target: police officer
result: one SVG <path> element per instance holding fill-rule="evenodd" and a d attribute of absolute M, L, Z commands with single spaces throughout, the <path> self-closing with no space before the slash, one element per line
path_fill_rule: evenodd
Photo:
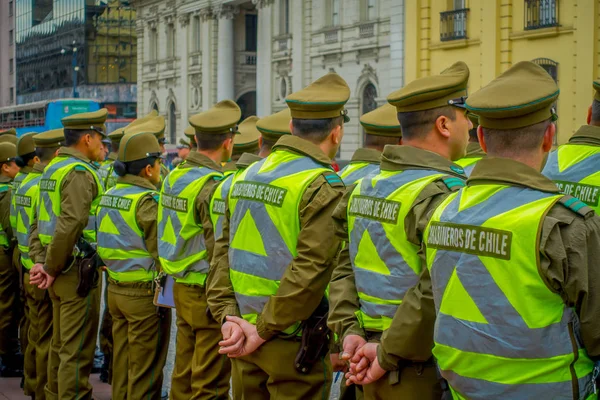
<path fill-rule="evenodd" d="M 228 162 L 223 165 L 224 174 L 227 176 L 236 171 L 237 169 L 236 163 L 244 153 L 256 155 L 259 151 L 259 142 L 260 132 L 257 130 L 256 125 L 259 118 L 255 116 L 250 116 L 239 124 L 238 129 L 239 134 L 235 137 L 233 150 L 231 158 Z"/>
<path fill-rule="evenodd" d="M 421 239 L 431 211 L 443 198 L 464 185 L 465 177 L 461 168 L 452 162 L 464 156 L 471 124 L 463 107 L 469 75 L 467 65 L 459 61 L 438 75 L 418 79 L 388 96 L 388 101 L 396 107 L 402 131 L 402 146 L 386 146 L 382 155 L 381 172 L 367 175 L 344 198 L 333 215 L 342 233 L 347 225 L 348 247 L 342 251 L 341 262 L 332 275 L 330 324 L 342 339 L 343 349 L 342 358 L 348 360 L 367 342 L 375 344 L 388 334 L 392 320 L 407 291 L 418 283 L 421 272 L 425 267 L 425 261 L 421 256 Z M 390 362 L 386 366 L 388 377 L 364 387 L 365 399 L 412 398 L 441 398 L 442 391 L 438 383 L 430 346 L 424 356 L 402 364 Z M 423 317 L 434 319 L 434 314 Z"/>
<path fill-rule="evenodd" d="M 53 334 L 49 364 L 49 372 L 46 396 L 50 399 L 68 399 L 91 398 L 92 388 L 89 378 L 93 362 L 99 318 L 99 292 L 96 281 L 92 283 L 79 273 L 78 260 L 83 256 L 80 239 L 93 246 L 96 241 L 95 220 L 95 210 L 103 193 L 102 181 L 92 163 L 101 159 L 101 141 L 105 134 L 103 130 L 107 114 L 106 108 L 94 112 L 76 114 L 63 118 L 65 145 L 46 168 L 40 181 L 40 202 L 38 208 L 38 219 L 37 232 L 32 232 L 30 242 L 39 241 L 46 252 L 44 264 L 36 263 L 30 271 L 30 282 L 42 289 L 48 289 L 53 305 Z M 82 298 L 78 293 L 77 287 L 91 285 L 87 294 Z M 57 367 L 57 372 L 52 371 Z"/>
<path fill-rule="evenodd" d="M 33 371 L 33 375 L 26 373 L 25 393 L 38 400 L 46 398 L 44 388 L 47 382 L 48 372 L 48 358 L 52 333 L 52 304 L 47 291 L 30 284 L 30 276 L 29 271 L 36 262 L 43 263 L 45 258 L 41 248 L 30 248 L 29 243 L 30 231 L 37 228 L 37 210 L 39 195 L 39 184 L 44 168 L 57 154 L 59 148 L 64 141 L 63 129 L 55 129 L 31 136 L 35 147 L 35 162 L 17 190 L 15 198 L 17 218 L 16 235 L 21 256 L 20 261 L 24 271 L 23 283 L 29 321 L 27 334 L 28 342 L 25 352 L 25 370 Z M 28 383 L 27 375 L 31 376 Z"/>
<path fill-rule="evenodd" d="M 19 352 L 18 332 L 20 319 L 19 304 L 19 277 L 18 270 L 14 268 L 12 260 L 15 241 L 10 221 L 11 195 L 11 183 L 21 168 L 15 162 L 17 155 L 16 146 L 9 142 L 0 143 L 0 362 L 0 375 L 5 376 L 22 376 L 22 356 Z M 5 134 L 1 137 L 17 137 L 10 134 Z"/>
<path fill-rule="evenodd" d="M 600 354 L 598 315 L 600 303 L 594 295 L 598 291 L 596 279 L 589 279 L 599 274 L 597 260 L 600 249 L 600 221 L 592 210 L 574 197 L 562 195 L 554 184 L 540 173 L 546 153 L 551 149 L 555 132 L 553 105 L 560 93 L 556 84 L 543 68 L 531 62 L 519 62 L 468 99 L 467 108 L 479 114 L 478 134 L 482 147 L 489 157 L 478 162 L 465 188 L 445 200 L 434 213 L 425 235 L 428 269 L 425 279 L 430 279 L 437 312 L 434 334 L 434 353 L 443 377 L 447 379 L 454 397 L 479 399 L 500 398 L 593 398 L 593 362 Z M 405 347 L 390 335 L 383 344 L 382 356 L 403 354 Z M 431 292 L 422 296 L 428 303 Z"/>
<path fill-rule="evenodd" d="M 218 268 L 220 276 L 230 276 L 229 290 L 224 286 L 214 303 L 221 302 L 220 311 L 215 315 L 222 324 L 223 339 L 220 352 L 235 358 L 234 363 L 242 393 L 236 393 L 236 398 L 245 398 L 318 399 L 329 396 L 331 382 L 329 376 L 331 365 L 327 353 L 314 355 L 320 359 L 310 366 L 298 365 L 305 373 L 296 370 L 296 358 L 301 348 L 302 321 L 307 320 L 322 304 L 340 242 L 333 234 L 333 225 L 330 215 L 346 188 L 340 178 L 331 168 L 331 160 L 339 149 L 347 116 L 344 108 L 350 94 L 347 84 L 338 74 L 331 73 L 317 80 L 307 87 L 289 96 L 286 101 L 291 110 L 291 136 L 281 136 L 268 157 L 250 166 L 235 178 L 229 197 L 225 223 L 230 229 L 223 234 L 223 245 L 215 255 L 213 268 Z M 312 343 L 310 347 L 318 347 L 320 343 Z"/>
<path fill-rule="evenodd" d="M 459 165 L 465 170 L 465 175 L 470 176 L 471 173 L 475 165 L 481 158 L 485 157 L 485 152 L 481 148 L 477 135 L 477 129 L 479 125 L 478 116 L 469 111 L 467 115 L 470 120 L 473 126 L 473 128 L 469 130 L 469 143 L 467 147 L 467 152 L 466 156 L 455 162 Z"/>
<path fill-rule="evenodd" d="M 600 157 L 600 80 L 593 83 L 595 94 L 587 115 L 587 124 L 580 127 L 570 139 L 568 143 L 560 146 L 556 151 L 550 154 L 542 173 L 555 182 L 562 192 L 576 197 L 594 210 L 597 214 L 600 213 L 600 181 L 598 161 Z"/>
<path fill-rule="evenodd" d="M 387 102 L 386 104 L 360 117 L 360 122 L 365 132 L 364 141 L 364 147 L 357 149 L 353 155 L 349 164 L 338 173 L 343 180 L 346 186 L 352 185 L 365 176 L 379 169 L 381 154 L 385 146 L 398 144 L 401 136 L 401 129 L 397 117 L 397 113 L 396 108 Z"/>
<path fill-rule="evenodd" d="M 10 129 L 5 131 L 0 132 L 0 143 L 4 143 L 6 142 L 14 144 L 16 146 L 18 139 L 16 135 L 16 130 L 13 128 Z"/>
<path fill-rule="evenodd" d="M 207 111 L 192 116 L 188 122 L 195 128 L 198 151 L 190 153 L 185 161 L 169 174 L 162 187 L 158 213 L 158 250 L 162 268 L 175 279 L 173 290 L 174 301 L 177 311 L 177 334 L 175 364 L 173 373 L 170 398 L 175 400 L 195 398 L 200 399 L 228 399 L 231 366 L 229 360 L 218 354 L 220 325 L 207 310 L 205 287 L 209 264 L 214 245 L 214 235 L 210 215 L 210 195 L 222 176 L 221 163 L 231 157 L 234 135 L 242 113 L 237 105 L 229 99 L 218 103 Z"/>
<path fill-rule="evenodd" d="M 125 130 L 114 169 L 120 177 L 115 187 L 108 190 L 101 199 L 97 212 L 96 222 L 98 239 L 98 253 L 105 264 L 109 275 L 108 294 L 108 305 L 112 319 L 113 355 L 112 398 L 117 399 L 138 398 L 161 399 L 162 373 L 166 361 L 170 334 L 171 312 L 167 309 L 157 310 L 153 303 L 153 284 L 161 268 L 158 260 L 157 231 L 158 193 L 154 188 L 160 179 L 160 166 L 161 148 L 150 126 L 149 132 L 129 133 Z"/>
<path fill-rule="evenodd" d="M 195 138 L 195 131 L 194 127 L 190 125 L 184 130 L 184 134 L 187 138 L 190 144 L 191 148 L 191 152 L 197 151 L 197 144 Z"/>

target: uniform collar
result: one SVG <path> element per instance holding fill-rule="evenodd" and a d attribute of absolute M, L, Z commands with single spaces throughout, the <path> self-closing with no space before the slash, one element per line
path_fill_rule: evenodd
<path fill-rule="evenodd" d="M 222 172 L 222 167 L 207 156 L 196 151 L 194 151 L 189 153 L 188 157 L 186 159 L 185 164 L 190 164 L 196 167 L 205 167 L 217 171 Z"/>
<path fill-rule="evenodd" d="M 44 171 L 45 167 L 45 165 L 41 163 L 35 163 L 32 169 L 33 172 L 37 172 L 42 173 Z"/>
<path fill-rule="evenodd" d="M 536 170 L 520 162 L 511 159 L 491 157 L 487 157 L 477 162 L 467 182 L 468 185 L 485 184 L 493 183 L 500 184 L 506 184 L 512 186 L 519 186 L 552 193 L 561 193 L 556 185 L 549 179 Z"/>
<path fill-rule="evenodd" d="M 477 142 L 469 142 L 466 150 L 466 154 L 465 158 L 469 158 L 482 157 L 486 156 L 486 154 L 482 149 L 479 143 Z"/>
<path fill-rule="evenodd" d="M 59 157 L 60 155 L 67 156 L 79 159 L 91 165 L 93 165 L 90 159 L 87 157 L 82 153 L 76 149 L 72 147 L 61 147 L 58 152 Z"/>
<path fill-rule="evenodd" d="M 435 170 L 466 179 L 463 169 L 449 160 L 436 153 L 426 150 L 410 146 L 402 145 L 386 145 L 381 158 L 381 170 L 388 170 L 423 169 Z"/>
<path fill-rule="evenodd" d="M 1 175 L 0 173 L 0 183 L 8 183 L 12 182 L 12 179 L 4 175 Z"/>
<path fill-rule="evenodd" d="M 106 161 L 113 161 L 113 162 L 117 160 L 118 154 L 115 152 L 110 152 L 108 156 Z"/>
<path fill-rule="evenodd" d="M 262 158 L 257 155 L 250 153 L 243 153 L 239 159 L 236 164 L 236 168 L 240 169 L 244 169 L 246 168 L 255 162 L 262 160 Z"/>
<path fill-rule="evenodd" d="M 381 160 L 381 156 L 382 154 L 379 150 L 367 148 L 358 148 L 354 153 L 352 157 L 351 162 L 365 162 L 375 164 L 379 164 Z"/>
<path fill-rule="evenodd" d="M 588 125 L 583 125 L 574 134 L 569 141 L 569 143 L 580 144 L 600 145 L 600 127 Z"/>
<path fill-rule="evenodd" d="M 290 150 L 301 154 L 311 158 L 315 161 L 328 167 L 331 167 L 332 160 L 316 145 L 306 140 L 294 135 L 283 135 L 273 147 L 273 150 L 282 149 Z"/>
<path fill-rule="evenodd" d="M 29 166 L 24 166 L 26 167 L 21 168 L 19 172 L 22 174 L 28 174 L 33 171 L 33 168 Z"/>
<path fill-rule="evenodd" d="M 146 179 L 139 176 L 134 175 L 130 174 L 126 174 L 125 176 L 118 178 L 117 183 L 133 185 L 152 190 L 156 190 L 156 186 Z"/>

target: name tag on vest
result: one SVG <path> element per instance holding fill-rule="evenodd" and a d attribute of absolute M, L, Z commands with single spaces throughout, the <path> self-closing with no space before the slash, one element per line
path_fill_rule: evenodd
<path fill-rule="evenodd" d="M 15 202 L 17 206 L 27 207 L 31 207 L 31 198 L 30 196 L 16 195 L 15 198 Z"/>
<path fill-rule="evenodd" d="M 162 206 L 166 208 L 171 209 L 178 212 L 187 213 L 188 209 L 188 203 L 187 199 L 174 196 L 162 193 L 160 197 Z"/>
<path fill-rule="evenodd" d="M 100 206 L 110 208 L 126 211 L 129 211 L 132 205 L 132 199 L 116 196 L 107 195 L 103 195 L 100 201 Z"/>
<path fill-rule="evenodd" d="M 599 197 L 600 191 L 600 187 L 586 184 L 569 182 L 565 181 L 554 181 L 554 182 L 562 193 L 573 196 L 590 206 L 598 206 Z"/>
<path fill-rule="evenodd" d="M 50 192 L 54 192 L 56 188 L 56 185 L 57 181 L 53 179 L 41 179 L 40 182 L 40 190 L 43 191 Z"/>
<path fill-rule="evenodd" d="M 461 252 L 481 256 L 487 256 L 506 260 L 510 260 L 511 254 L 512 232 L 478 226 L 436 222 L 432 222 L 430 228 L 426 244 L 430 248 Z"/>
<path fill-rule="evenodd" d="M 357 216 L 382 222 L 397 224 L 399 210 L 401 206 L 401 202 L 387 200 L 373 197 L 356 195 L 352 198 L 349 207 L 348 213 L 352 216 Z"/>
<path fill-rule="evenodd" d="M 241 181 L 235 184 L 232 190 L 231 197 L 234 198 L 257 201 L 274 206 L 281 207 L 283 203 L 288 190 L 275 186 L 261 183 Z"/>
<path fill-rule="evenodd" d="M 220 199 L 215 199 L 214 202 L 212 212 L 215 214 L 220 215 L 224 215 L 225 213 L 225 201 L 224 201 Z"/>

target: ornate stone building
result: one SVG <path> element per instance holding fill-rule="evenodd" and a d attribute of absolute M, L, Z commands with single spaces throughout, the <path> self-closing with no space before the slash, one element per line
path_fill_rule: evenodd
<path fill-rule="evenodd" d="M 242 0 L 234 1 L 212 0 L 136 0 L 138 51 L 138 114 L 142 115 L 154 108 L 167 118 L 169 139 L 173 143 L 182 136 L 189 116 L 210 107 L 217 101 L 229 98 L 237 101 L 245 115 L 265 116 L 285 107 L 284 97 L 330 71 L 335 71 L 346 79 L 352 91 L 347 107 L 352 120 L 345 128 L 345 137 L 339 158 L 349 159 L 353 151 L 362 144 L 362 131 L 358 119 L 360 115 L 384 103 L 388 94 L 403 85 L 404 21 L 404 0 Z"/>

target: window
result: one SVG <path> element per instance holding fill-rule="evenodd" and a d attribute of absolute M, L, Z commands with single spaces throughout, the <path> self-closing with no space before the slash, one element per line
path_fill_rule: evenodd
<path fill-rule="evenodd" d="M 9 3 L 9 16 L 13 16 L 13 0 L 10 0 Z"/>
<path fill-rule="evenodd" d="M 175 31 L 175 27 L 173 23 L 172 23 L 168 25 L 167 32 L 167 58 L 174 58 L 175 56 L 176 42 Z"/>
<path fill-rule="evenodd" d="M 169 107 L 169 116 L 168 114 L 169 122 L 169 139 L 171 144 L 177 143 L 176 142 L 177 131 L 176 124 L 176 111 L 175 104 L 171 103 Z"/>
<path fill-rule="evenodd" d="M 525 0 L 525 29 L 527 30 L 558 26 L 558 1 L 554 0 Z"/>
<path fill-rule="evenodd" d="M 150 32 L 150 38 L 149 36 L 150 41 L 149 58 L 153 61 L 157 59 L 158 51 L 158 35 L 157 30 L 156 28 L 152 28 Z"/>
<path fill-rule="evenodd" d="M 363 0 L 363 16 L 363 20 L 371 21 L 377 19 L 376 6 L 376 0 Z"/>
<path fill-rule="evenodd" d="M 289 0 L 281 0 L 280 7 L 280 35 L 289 34 Z"/>
<path fill-rule="evenodd" d="M 11 87 L 10 90 L 9 100 L 11 104 L 14 104 L 14 87 Z"/>
<path fill-rule="evenodd" d="M 11 30 L 9 32 L 9 45 L 12 46 L 14 42 L 14 32 L 15 31 Z"/>
<path fill-rule="evenodd" d="M 467 38 L 467 16 L 469 9 L 465 7 L 465 0 L 453 0 L 452 3 L 453 9 L 449 11 L 440 12 L 440 41 L 447 41 Z"/>
<path fill-rule="evenodd" d="M 331 25 L 334 26 L 339 26 L 340 24 L 340 0 L 331 0 Z"/>
<path fill-rule="evenodd" d="M 32 19 L 32 25 L 34 26 L 39 24 L 47 20 L 52 19 L 53 15 L 53 10 L 54 0 L 32 0 L 32 11 L 31 15 Z"/>
<path fill-rule="evenodd" d="M 253 14 L 245 14 L 245 38 L 246 44 L 245 50 L 248 52 L 257 52 L 257 15 Z"/>
<path fill-rule="evenodd" d="M 374 110 L 378 107 L 377 100 L 376 102 L 377 95 L 377 91 L 374 85 L 369 82 L 364 88 L 363 90 L 361 102 L 362 103 L 361 107 L 362 115 Z M 363 142 L 364 144 L 366 134 L 363 128 Z"/>
<path fill-rule="evenodd" d="M 14 60 L 12 57 L 9 61 L 9 73 L 12 74 L 14 73 Z"/>
<path fill-rule="evenodd" d="M 200 16 L 194 16 L 193 19 L 193 24 L 192 28 L 193 32 L 192 43 L 192 52 L 196 52 L 200 51 L 201 41 L 201 35 Z"/>

